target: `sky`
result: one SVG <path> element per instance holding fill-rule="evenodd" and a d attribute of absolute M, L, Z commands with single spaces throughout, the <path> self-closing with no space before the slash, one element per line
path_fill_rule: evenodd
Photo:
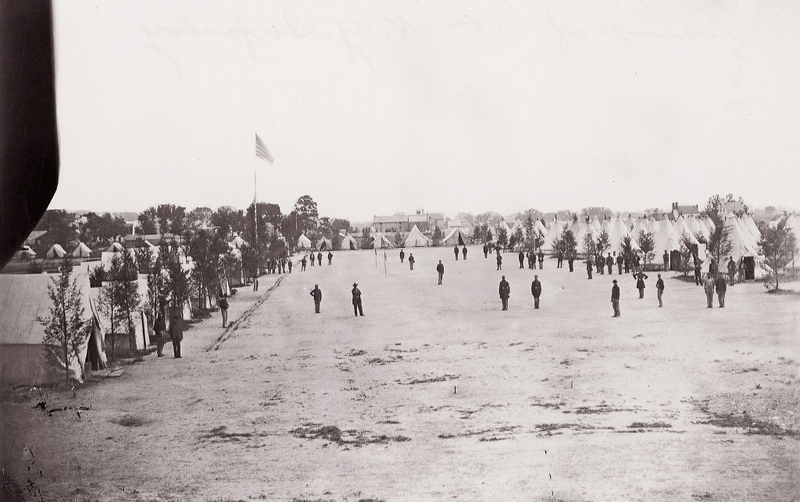
<path fill-rule="evenodd" d="M 193 207 L 246 206 L 253 201 L 256 175 L 258 200 L 277 203 L 287 213 L 300 195 L 311 194 L 323 215 L 366 221 L 377 215 L 424 210 L 454 216 L 458 211 L 512 213 L 530 208 L 552 211 L 602 205 L 619 211 L 670 207 L 671 202 L 702 205 L 713 193 L 741 195 L 752 206 L 781 205 L 800 209 L 800 91 L 800 2 L 715 1 L 637 2 L 556 1 L 548 2 L 285 1 L 144 1 L 130 2 L 54 0 L 61 176 L 51 208 L 138 211 L 163 202 Z M 258 133 L 275 159 L 274 165 L 255 158 L 254 133 Z"/>

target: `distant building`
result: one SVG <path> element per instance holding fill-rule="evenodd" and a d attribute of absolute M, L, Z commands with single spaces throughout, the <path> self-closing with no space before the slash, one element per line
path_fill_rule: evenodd
<path fill-rule="evenodd" d="M 672 216 L 675 218 L 682 214 L 686 216 L 691 215 L 696 215 L 700 213 L 699 206 L 695 204 L 696 205 L 681 205 L 677 202 L 672 202 Z"/>
<path fill-rule="evenodd" d="M 727 201 L 722 203 L 723 209 L 726 212 L 740 213 L 744 212 L 744 204 L 740 202 L 736 201 Z"/>
<path fill-rule="evenodd" d="M 372 228 L 377 232 L 401 232 L 406 233 L 411 231 L 415 225 L 422 231 L 432 231 L 434 227 L 438 226 L 441 228 L 445 228 L 445 219 L 443 213 L 425 213 L 424 210 L 417 210 L 415 214 L 407 215 L 404 213 L 397 213 L 391 216 L 374 216 Z"/>

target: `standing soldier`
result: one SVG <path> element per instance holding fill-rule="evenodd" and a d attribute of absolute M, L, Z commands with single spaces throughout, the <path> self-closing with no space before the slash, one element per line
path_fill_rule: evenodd
<path fill-rule="evenodd" d="M 644 298 L 645 280 L 649 277 L 641 270 L 633 275 L 637 282 L 636 286 L 639 291 L 639 297 L 640 299 Z"/>
<path fill-rule="evenodd" d="M 483 253 L 485 258 L 488 258 L 488 248 L 486 243 L 484 243 L 483 248 Z"/>
<path fill-rule="evenodd" d="M 315 262 L 313 251 L 310 254 L 310 263 L 311 267 L 313 267 Z"/>
<path fill-rule="evenodd" d="M 364 317 L 361 297 L 361 293 L 357 286 L 359 285 L 354 282 L 352 292 L 351 290 L 352 296 L 352 301 L 354 309 L 354 315 L 356 316 L 360 315 Z"/>
<path fill-rule="evenodd" d="M 611 301 L 614 313 L 613 317 L 621 317 L 620 308 L 620 289 L 617 284 L 617 280 L 612 280 L 613 283 L 611 297 Z"/>
<path fill-rule="evenodd" d="M 701 262 L 697 259 L 695 259 L 694 274 L 696 285 L 700 286 L 702 281 L 701 266 Z"/>
<path fill-rule="evenodd" d="M 616 256 L 616 261 L 618 268 L 618 275 L 622 275 L 623 271 L 623 266 L 624 260 L 621 254 Z"/>
<path fill-rule="evenodd" d="M 665 250 L 663 256 L 664 269 L 665 271 L 669 269 L 669 254 L 667 250 Z"/>
<path fill-rule="evenodd" d="M 727 286 L 725 279 L 723 274 L 721 274 L 717 277 L 715 285 L 718 298 L 719 308 L 725 308 L 725 298 Z"/>
<path fill-rule="evenodd" d="M 540 270 L 543 269 L 544 254 L 540 247 L 538 254 L 538 265 Z"/>
<path fill-rule="evenodd" d="M 568 258 L 569 272 L 573 272 L 574 268 L 573 269 L 574 259 L 574 254 L 571 250 L 568 254 Z"/>
<path fill-rule="evenodd" d="M 534 300 L 534 308 L 539 310 L 539 302 L 542 290 L 541 282 L 538 279 L 538 275 L 535 275 L 532 283 L 531 290 Z"/>
<path fill-rule="evenodd" d="M 729 281 L 732 287 L 735 283 L 736 265 L 732 257 L 733 256 L 731 256 L 727 265 L 728 273 L 729 277 Z"/>
<path fill-rule="evenodd" d="M 258 291 L 259 283 L 258 273 L 256 271 L 253 276 L 253 291 L 256 292 Z"/>
<path fill-rule="evenodd" d="M 504 311 L 508 310 L 508 300 L 510 296 L 510 284 L 506 281 L 505 276 L 503 276 L 499 285 L 499 294 L 501 299 L 502 307 Z"/>
<path fill-rule="evenodd" d="M 664 289 L 664 282 L 662 278 L 660 272 L 658 275 L 658 279 L 656 284 L 657 292 L 657 296 L 659 304 L 659 307 L 663 307 L 662 297 Z"/>
<path fill-rule="evenodd" d="M 563 262 L 564 254 L 563 249 L 559 247 L 557 257 L 557 268 L 563 268 Z"/>
<path fill-rule="evenodd" d="M 293 264 L 292 260 L 290 258 L 288 261 L 288 270 L 290 274 L 292 272 Z"/>
<path fill-rule="evenodd" d="M 305 271 L 306 270 L 307 260 L 305 254 L 301 261 L 301 271 Z"/>
<path fill-rule="evenodd" d="M 589 281 L 590 280 L 592 279 L 593 266 L 592 257 L 590 253 L 587 257 L 586 264 L 586 268 Z"/>
<path fill-rule="evenodd" d="M 467 253 L 468 253 L 466 245 L 464 245 L 462 249 L 462 256 L 463 260 L 466 260 L 467 258 Z"/>
<path fill-rule="evenodd" d="M 224 293 L 220 298 L 219 302 L 218 302 L 220 309 L 222 317 L 222 327 L 225 328 L 227 327 L 228 314 L 228 310 L 229 306 L 228 301 Z"/>
<path fill-rule="evenodd" d="M 738 268 L 739 272 L 739 281 L 740 283 L 744 283 L 746 278 L 746 267 L 745 262 L 743 257 L 740 259 Z"/>
<path fill-rule="evenodd" d="M 608 270 L 608 274 L 612 276 L 614 260 L 612 257 L 610 252 L 609 252 L 606 258 L 606 265 Z"/>
<path fill-rule="evenodd" d="M 535 269 L 536 267 L 536 260 L 535 256 L 532 251 L 528 250 L 527 253 L 528 268 L 531 269 Z"/>
<path fill-rule="evenodd" d="M 402 248 L 399 254 L 401 262 L 401 264 L 404 263 L 405 254 L 403 249 Z"/>
<path fill-rule="evenodd" d="M 497 270 L 499 271 L 502 270 L 502 257 L 498 251 L 496 259 L 497 266 Z"/>
<path fill-rule="evenodd" d="M 162 308 L 157 317 L 155 322 L 154 329 L 156 334 L 157 356 L 159 357 L 163 357 L 163 347 L 165 342 L 166 328 L 165 316 Z"/>
<path fill-rule="evenodd" d="M 459 254 L 459 250 L 457 245 L 455 245 L 453 249 L 454 254 L 456 262 L 457 261 L 458 261 Z"/>
<path fill-rule="evenodd" d="M 438 285 L 441 285 L 442 283 L 443 276 L 444 272 L 444 266 L 441 261 L 440 259 L 439 262 L 436 268 L 436 269 L 438 273 Z"/>
<path fill-rule="evenodd" d="M 413 253 L 410 253 L 409 256 L 409 260 L 410 270 L 412 271 L 414 270 L 414 266 L 415 260 L 413 256 Z"/>
<path fill-rule="evenodd" d="M 179 314 L 172 317 L 170 324 L 171 339 L 173 344 L 173 348 L 174 358 L 181 358 L 181 349 L 180 345 L 183 338 L 183 331 L 182 320 Z"/>
<path fill-rule="evenodd" d="M 713 308 L 713 297 L 715 285 L 712 273 L 708 273 L 705 281 L 704 282 L 704 288 L 707 299 L 707 308 Z"/>
<path fill-rule="evenodd" d="M 628 254 L 623 255 L 624 270 L 625 274 L 629 273 L 630 271 L 630 258 Z"/>
<path fill-rule="evenodd" d="M 322 298 L 322 293 L 317 284 L 315 284 L 314 289 L 310 293 L 314 300 L 315 312 L 316 314 L 320 313 L 320 306 Z"/>
<path fill-rule="evenodd" d="M 323 256 L 320 250 L 317 255 L 318 265 L 321 266 L 322 258 Z"/>
<path fill-rule="evenodd" d="M 329 251 L 327 256 L 328 262 L 329 267 L 332 263 L 332 261 L 333 255 L 331 251 Z"/>
<path fill-rule="evenodd" d="M 520 267 L 518 268 L 523 269 L 524 267 L 525 254 L 521 249 L 520 251 L 518 257 Z"/>

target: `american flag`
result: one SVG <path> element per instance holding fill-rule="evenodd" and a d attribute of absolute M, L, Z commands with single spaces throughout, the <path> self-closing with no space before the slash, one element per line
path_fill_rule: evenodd
<path fill-rule="evenodd" d="M 270 163 L 274 163 L 274 159 L 261 139 L 256 132 L 255 137 L 255 150 L 256 156 L 265 160 Z"/>

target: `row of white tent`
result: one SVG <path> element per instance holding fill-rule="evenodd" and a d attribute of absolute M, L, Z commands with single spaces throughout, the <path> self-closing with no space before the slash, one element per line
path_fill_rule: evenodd
<path fill-rule="evenodd" d="M 431 245 L 431 240 L 422 233 L 415 224 L 410 233 L 403 241 L 403 247 L 425 247 Z M 298 249 L 304 250 L 315 249 L 334 249 L 331 241 L 324 237 L 313 243 L 304 233 L 298 238 L 297 245 Z M 468 245 L 471 241 L 470 237 L 463 232 L 460 228 L 453 228 L 442 241 L 442 245 Z M 396 247 L 388 237 L 382 233 L 377 233 L 369 236 L 369 242 L 367 248 L 372 249 L 392 248 Z M 359 249 L 358 242 L 349 233 L 344 235 L 341 242 L 335 247 L 340 250 L 355 250 Z"/>

